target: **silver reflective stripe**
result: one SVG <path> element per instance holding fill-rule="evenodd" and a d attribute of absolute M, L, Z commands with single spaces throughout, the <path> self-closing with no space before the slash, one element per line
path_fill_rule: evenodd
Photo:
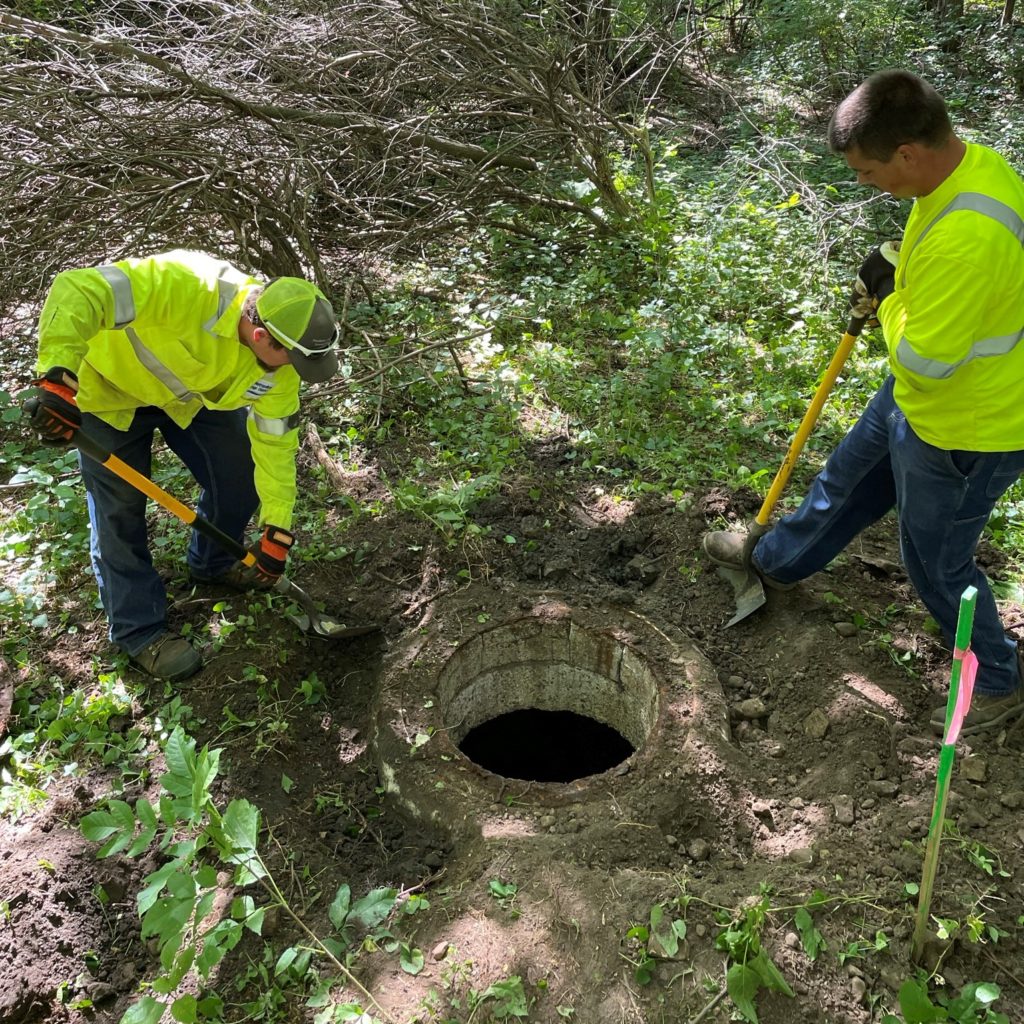
<path fill-rule="evenodd" d="M 898 362 L 912 372 L 933 379 L 946 379 L 963 366 L 977 358 L 995 357 L 1007 354 L 1024 338 L 1024 328 L 1013 334 L 982 339 L 974 343 L 965 357 L 954 363 L 925 358 L 915 352 L 910 341 L 904 336 L 897 345 L 896 354 Z M 981 193 L 960 193 L 925 227 L 918 237 L 903 264 L 900 275 L 899 287 L 905 287 L 907 267 L 910 257 L 936 223 L 949 214 L 960 211 L 972 212 L 991 218 L 1011 232 L 1020 245 L 1024 246 L 1024 220 L 1010 206 Z"/>
<path fill-rule="evenodd" d="M 218 281 L 218 305 L 216 313 L 203 325 L 204 330 L 211 331 L 213 326 L 225 312 L 235 297 L 238 291 L 238 285 L 224 278 L 225 273 L 233 272 L 231 267 L 225 263 Z"/>
<path fill-rule="evenodd" d="M 961 193 L 956 196 L 924 229 L 918 237 L 904 262 L 901 270 L 899 286 L 905 287 L 907 265 L 910 257 L 936 223 L 951 213 L 962 211 L 974 212 L 993 219 L 1008 229 L 1016 238 L 1020 244 L 1024 246 L 1024 220 L 1010 207 L 991 197 L 978 193 Z"/>
<path fill-rule="evenodd" d="M 899 363 L 913 372 L 932 379 L 946 379 L 963 366 L 979 358 L 993 357 L 1005 355 L 1014 349 L 1024 336 L 1023 329 L 1014 334 L 984 339 L 973 344 L 967 355 L 962 359 L 954 363 L 925 358 L 917 354 L 905 337 L 900 340 L 896 354 Z"/>
<path fill-rule="evenodd" d="M 112 289 L 114 300 L 114 329 L 121 329 L 127 324 L 135 320 L 136 312 L 132 288 L 130 280 L 124 271 L 112 265 L 101 265 L 97 269 Z"/>
<path fill-rule="evenodd" d="M 124 331 L 131 343 L 136 356 L 145 368 L 154 376 L 180 401 L 186 402 L 198 397 L 189 390 L 181 380 L 146 347 L 133 328 L 128 328 Z"/>
<path fill-rule="evenodd" d="M 259 432 L 270 435 L 282 436 L 297 428 L 301 419 L 298 413 L 282 418 L 268 418 L 258 415 L 250 408 L 249 415 Z"/>

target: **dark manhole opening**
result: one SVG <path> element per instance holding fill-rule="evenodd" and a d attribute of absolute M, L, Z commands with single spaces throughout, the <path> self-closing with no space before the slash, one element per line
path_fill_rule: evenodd
<path fill-rule="evenodd" d="M 567 782 L 603 772 L 617 766 L 634 752 L 634 747 L 614 728 L 589 717 L 570 711 L 552 711 L 530 708 L 507 712 L 489 720 L 470 730 L 459 745 L 462 752 L 477 764 L 495 774 L 508 778 L 539 782 Z"/>

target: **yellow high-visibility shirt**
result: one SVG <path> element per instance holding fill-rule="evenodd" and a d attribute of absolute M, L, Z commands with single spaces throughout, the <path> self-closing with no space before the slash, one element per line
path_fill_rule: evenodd
<path fill-rule="evenodd" d="M 290 529 L 296 494 L 295 456 L 298 446 L 299 376 L 290 364 L 265 372 L 250 349 L 239 340 L 238 326 L 246 296 L 262 282 L 220 260 L 201 253 L 179 250 L 144 258 L 123 260 L 104 266 L 64 271 L 55 277 L 40 316 L 37 373 L 61 365 L 79 376 L 78 406 L 120 430 L 127 430 L 138 407 L 158 406 L 180 427 L 186 428 L 200 409 L 227 410 L 249 407 L 247 426 L 255 468 L 254 481 L 261 503 L 259 522 Z"/>
<path fill-rule="evenodd" d="M 895 379 L 894 398 L 916 433 L 926 442 L 946 450 L 1007 451 L 1024 449 L 1024 182 L 1002 157 L 984 146 L 970 144 L 957 169 L 933 192 L 916 200 L 907 224 L 895 274 L 896 291 L 880 305 L 879 314 Z"/>

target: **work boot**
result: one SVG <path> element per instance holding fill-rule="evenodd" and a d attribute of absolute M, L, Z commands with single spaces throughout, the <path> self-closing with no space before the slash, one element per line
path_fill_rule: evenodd
<path fill-rule="evenodd" d="M 960 733 L 965 736 L 994 729 L 1016 717 L 1024 713 L 1024 686 L 1018 685 L 1017 689 L 1009 695 L 993 696 L 978 694 L 973 695 L 970 710 L 964 718 Z M 945 733 L 946 713 L 946 705 L 933 710 L 930 720 L 930 726 L 934 734 L 941 737 Z"/>
<path fill-rule="evenodd" d="M 202 666 L 203 662 L 200 655 L 185 638 L 166 632 L 134 656 L 129 656 L 130 664 L 157 679 L 174 682 L 188 678 L 197 672 Z"/>
<path fill-rule="evenodd" d="M 270 588 L 258 582 L 254 572 L 243 563 L 239 561 L 225 571 L 214 576 L 207 576 L 189 569 L 189 581 L 194 584 L 221 588 L 239 592 L 244 592 Z"/>
<path fill-rule="evenodd" d="M 704 535 L 702 543 L 705 554 L 716 564 L 725 568 L 742 572 L 753 571 L 768 588 L 781 591 L 788 591 L 794 587 L 796 583 L 783 583 L 773 579 L 762 573 L 752 561 L 745 549 L 748 539 L 746 534 L 729 531 L 713 531 Z"/>

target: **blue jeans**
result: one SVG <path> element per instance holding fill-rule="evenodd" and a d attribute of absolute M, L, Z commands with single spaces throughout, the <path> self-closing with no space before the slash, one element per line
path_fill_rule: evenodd
<path fill-rule="evenodd" d="M 1015 644 L 1004 632 L 990 587 L 974 558 L 975 548 L 996 502 L 1024 471 L 1024 451 L 998 452 L 945 451 L 928 444 L 917 436 L 893 399 L 893 377 L 889 378 L 876 393 L 860 418 L 827 461 L 798 510 L 785 518 L 756 544 L 753 558 L 758 571 L 785 584 L 803 579 L 824 568 L 857 535 L 895 506 L 898 517 L 901 557 L 920 598 L 940 626 L 947 644 L 953 645 L 961 594 L 971 584 L 979 589 L 971 645 L 980 663 L 976 689 L 981 694 L 997 696 L 1012 693 L 1020 683 Z"/>
<path fill-rule="evenodd" d="M 137 409 L 131 426 L 125 431 L 115 429 L 97 417 L 84 412 L 82 428 L 91 437 L 141 474 L 151 476 L 153 432 L 160 430 L 169 448 L 179 456 L 202 487 L 197 509 L 200 515 L 242 543 L 246 527 L 259 502 L 254 483 L 254 466 L 245 425 L 247 410 L 219 411 L 202 410 L 184 430 L 156 406 Z M 91 527 L 91 558 L 112 641 L 129 654 L 135 655 L 167 630 L 166 595 L 163 582 L 153 566 L 148 544 L 146 496 L 98 463 L 80 455 Z M 201 576 L 213 576 L 228 569 L 236 559 L 215 543 L 193 530 L 187 554 L 188 567 Z"/>

